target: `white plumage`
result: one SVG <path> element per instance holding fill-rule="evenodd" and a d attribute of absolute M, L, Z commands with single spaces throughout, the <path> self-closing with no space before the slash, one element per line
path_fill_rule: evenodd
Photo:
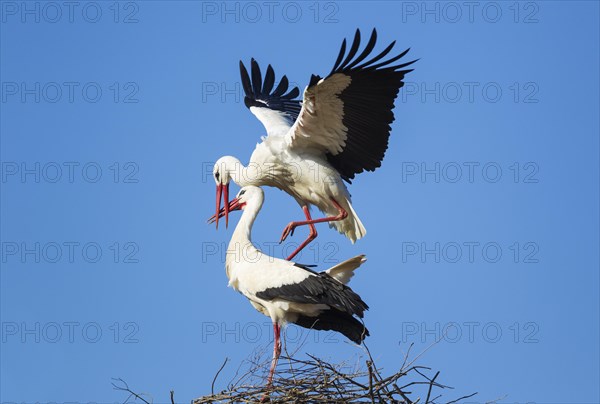
<path fill-rule="evenodd" d="M 274 325 L 275 341 L 273 360 L 269 380 L 270 384 L 280 350 L 279 328 L 287 323 L 294 323 L 303 327 L 321 330 L 333 330 L 339 332 L 358 344 L 368 335 L 368 331 L 355 316 L 361 318 L 368 307 L 357 294 L 345 285 L 353 275 L 353 271 L 366 261 L 363 255 L 358 256 L 337 265 L 324 272 L 318 273 L 295 263 L 266 255 L 256 248 L 251 241 L 251 232 L 254 221 L 263 204 L 264 197 L 261 189 L 254 186 L 246 186 L 240 190 L 237 197 L 230 202 L 229 211 L 244 209 L 228 246 L 226 258 L 226 271 L 230 287 L 244 295 L 259 312 L 271 318 Z M 219 213 L 222 217 L 226 209 L 222 209 Z M 217 214 L 212 219 L 216 220 Z"/>
<path fill-rule="evenodd" d="M 294 197 L 304 211 L 306 220 L 291 222 L 283 231 L 281 242 L 298 226 L 309 225 L 310 235 L 287 259 L 292 258 L 318 235 L 314 224 L 327 222 L 353 242 L 365 236 L 366 230 L 352 206 L 350 195 L 343 181 L 351 182 L 355 175 L 364 171 L 372 171 L 379 167 L 386 151 L 394 115 L 392 111 L 398 91 L 402 87 L 405 74 L 412 70 L 403 69 L 415 61 L 396 65 L 392 64 L 406 54 L 408 50 L 381 62 L 393 48 L 394 42 L 377 55 L 367 60 L 375 46 L 377 35 L 374 29 L 365 48 L 357 55 L 360 44 L 360 32 L 357 30 L 351 46 L 347 53 L 345 39 L 331 73 L 324 78 L 313 75 L 304 92 L 302 101 L 295 99 L 299 94 L 297 86 L 288 92 L 288 79 L 284 75 L 274 91 L 275 77 L 272 67 L 268 66 L 264 79 L 257 63 L 252 58 L 250 75 L 241 61 L 240 69 L 246 105 L 265 127 L 267 134 L 257 146 L 251 156 L 248 166 L 244 166 L 237 158 L 229 156 L 222 157 L 216 162 L 213 172 L 217 186 L 217 213 L 220 209 L 222 194 L 227 195 L 230 179 L 242 187 L 249 185 L 277 187 Z M 312 219 L 309 209 L 314 205 L 327 215 L 323 218 Z M 225 204 L 225 217 L 228 215 L 228 200 Z"/>

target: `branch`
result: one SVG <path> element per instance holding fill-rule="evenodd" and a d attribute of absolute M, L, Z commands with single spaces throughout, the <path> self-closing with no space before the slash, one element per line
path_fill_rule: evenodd
<path fill-rule="evenodd" d="M 123 379 L 119 378 L 112 378 L 111 380 L 116 381 L 111 383 L 111 386 L 112 384 L 114 390 L 127 392 L 129 395 L 123 404 L 126 404 L 132 396 L 136 399 L 140 399 L 142 401 L 147 404 L 152 404 L 141 396 L 144 395 L 148 395 L 143 393 L 139 394 L 136 393 L 130 389 L 128 385 Z M 118 382 L 122 385 L 119 386 L 114 382 Z"/>
<path fill-rule="evenodd" d="M 211 394 L 215 395 L 214 394 L 214 386 L 217 379 L 220 373 L 223 369 L 228 361 L 228 357 L 227 359 L 226 357 L 223 363 L 215 375 L 212 382 L 211 387 Z M 174 404 L 173 402 L 172 404 Z"/>

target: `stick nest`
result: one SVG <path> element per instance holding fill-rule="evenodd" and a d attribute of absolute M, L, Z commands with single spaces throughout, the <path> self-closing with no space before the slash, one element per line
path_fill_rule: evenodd
<path fill-rule="evenodd" d="M 353 365 L 347 362 L 333 363 L 309 354 L 306 359 L 282 355 L 278 364 L 272 386 L 266 389 L 265 382 L 271 360 L 264 360 L 261 355 L 257 355 L 241 364 L 225 390 L 214 393 L 214 384 L 227 362 L 227 358 L 214 377 L 210 394 L 193 400 L 191 404 L 218 403 L 257 403 L 267 396 L 270 403 L 301 403 L 314 402 L 341 403 L 356 402 L 418 404 L 458 403 L 476 394 L 472 394 L 448 401 L 442 400 L 441 390 L 452 389 L 437 382 L 439 371 L 432 376 L 431 368 L 413 365 L 415 361 L 408 363 L 407 358 L 395 374 L 384 376 L 381 368 L 376 367 L 367 349 L 368 358 L 360 358 Z"/>

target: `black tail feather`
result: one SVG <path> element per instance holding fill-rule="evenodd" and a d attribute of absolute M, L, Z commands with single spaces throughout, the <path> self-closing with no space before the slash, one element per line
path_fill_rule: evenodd
<path fill-rule="evenodd" d="M 319 330 L 331 330 L 339 332 L 355 343 L 360 344 L 366 337 L 370 335 L 368 330 L 364 325 L 364 324 L 354 317 L 337 309 L 324 310 L 318 317 L 312 317 L 299 315 L 298 319 L 293 323 L 305 328 Z"/>

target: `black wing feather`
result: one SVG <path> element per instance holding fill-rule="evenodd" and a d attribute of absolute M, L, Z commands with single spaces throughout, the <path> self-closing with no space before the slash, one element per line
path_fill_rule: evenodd
<path fill-rule="evenodd" d="M 344 39 L 342 43 L 341 48 L 333 68 L 330 74 L 330 75 L 338 68 L 340 63 L 341 63 L 342 59 L 344 56 L 346 48 L 346 39 Z"/>
<path fill-rule="evenodd" d="M 247 108 L 256 107 L 267 108 L 279 111 L 284 112 L 291 123 L 295 121 L 301 110 L 301 101 L 296 99 L 300 93 L 298 87 L 294 87 L 288 93 L 289 82 L 286 76 L 282 77 L 275 90 L 271 93 L 273 87 L 275 82 L 275 74 L 271 65 L 268 65 L 263 85 L 263 80 L 260 68 L 257 62 L 251 58 L 251 76 L 248 72 L 242 61 L 240 61 L 240 72 L 242 84 L 245 94 L 244 102 Z"/>
<path fill-rule="evenodd" d="M 270 95 L 274 96 L 279 97 L 283 95 L 287 89 L 289 85 L 288 80 L 286 76 L 283 76 L 275 91 Z"/>
<path fill-rule="evenodd" d="M 395 119 L 392 109 L 400 88 L 404 85 L 403 78 L 413 69 L 401 70 L 417 61 L 415 60 L 395 66 L 390 65 L 405 56 L 409 49 L 389 59 L 381 61 L 393 49 L 394 41 L 380 53 L 364 62 L 374 49 L 377 37 L 375 28 L 364 50 L 353 60 L 360 46 L 360 31 L 356 32 L 350 50 L 345 57 L 346 40 L 343 41 L 339 55 L 329 76 L 340 73 L 351 77 L 351 84 L 338 95 L 342 101 L 344 114 L 342 122 L 348 129 L 345 145 L 342 151 L 336 154 L 326 153 L 327 160 L 341 175 L 345 181 L 350 182 L 358 174 L 364 171 L 373 171 L 380 166 L 387 149 L 391 129 L 390 125 Z M 320 77 L 312 76 L 309 86 L 316 85 Z"/>
<path fill-rule="evenodd" d="M 363 51 L 351 64 L 346 67 L 348 68 L 352 68 L 362 61 L 363 60 L 371 53 L 375 46 L 377 37 L 376 32 L 377 31 L 373 31 L 373 33 L 371 36 L 367 45 Z"/>
<path fill-rule="evenodd" d="M 299 96 L 300 92 L 298 87 L 294 87 L 288 94 L 282 97 L 283 98 L 290 99 L 290 100 Z M 297 100 L 297 101 L 299 104 L 300 105 L 301 100 Z"/>
<path fill-rule="evenodd" d="M 257 63 L 253 58 L 251 61 L 252 87 L 255 94 L 261 94 L 262 86 L 262 75 L 260 69 L 260 68 Z"/>
<path fill-rule="evenodd" d="M 386 56 L 393 48 L 394 47 L 396 42 L 394 40 L 387 48 L 378 55 L 373 58 L 365 63 L 361 65 L 356 67 L 356 69 L 361 69 L 366 66 L 370 64 L 372 64 Z"/>
<path fill-rule="evenodd" d="M 325 304 L 349 315 L 355 315 L 362 318 L 365 312 L 368 308 L 367 304 L 351 289 L 325 273 L 320 273 L 316 274 L 312 273 L 312 275 L 298 283 L 284 285 L 266 289 L 255 294 L 258 298 L 267 300 L 280 299 L 295 303 L 316 304 Z"/>
<path fill-rule="evenodd" d="M 361 31 L 357 29 L 353 41 L 352 45 L 347 56 L 342 64 L 342 66 L 346 66 L 352 59 L 355 55 L 359 48 L 361 39 L 360 32 Z"/>
<path fill-rule="evenodd" d="M 242 86 L 246 94 L 251 93 L 253 92 L 251 83 L 250 78 L 248 72 L 242 62 L 240 60 L 240 70 L 241 76 Z"/>
<path fill-rule="evenodd" d="M 267 72 L 265 76 L 265 80 L 263 85 L 262 92 L 266 94 L 270 93 L 273 88 L 275 79 L 274 71 L 270 64 L 269 66 L 268 64 Z"/>

